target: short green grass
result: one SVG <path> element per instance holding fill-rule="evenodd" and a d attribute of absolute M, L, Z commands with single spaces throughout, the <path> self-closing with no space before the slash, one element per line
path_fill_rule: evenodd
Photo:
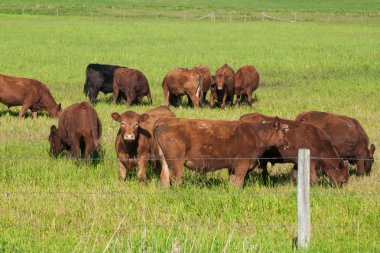
<path fill-rule="evenodd" d="M 226 170 L 203 175 L 187 171 L 183 186 L 166 190 L 161 188 L 158 177 L 151 171 L 147 185 L 139 185 L 135 174 L 123 184 L 118 181 L 117 164 L 113 144 L 119 125 L 109 116 L 113 111 L 122 112 L 129 110 L 143 112 L 153 107 L 146 105 L 128 107 L 110 102 L 110 95 L 99 95 L 100 102 L 95 107 L 103 123 L 102 142 L 105 160 L 95 167 L 78 166 L 63 157 L 56 160 L 48 156 L 48 137 L 50 125 L 58 123 L 56 119 L 43 115 L 36 120 L 17 118 L 18 107 L 9 110 L 0 103 L 0 252 L 61 252 L 80 251 L 87 252 L 107 250 L 121 252 L 274 252 L 293 251 L 292 241 L 296 234 L 296 189 L 291 185 L 288 174 L 290 166 L 272 168 L 273 186 L 264 186 L 260 175 L 251 175 L 244 190 L 235 190 L 229 186 Z M 0 15 L 0 71 L 5 74 L 35 78 L 48 84 L 53 96 L 65 107 L 73 103 L 87 100 L 82 92 L 86 65 L 92 62 L 118 64 L 141 69 L 146 75 L 152 88 L 154 107 L 163 104 L 161 82 L 165 74 L 172 68 L 206 64 L 214 71 L 224 63 L 230 64 L 235 70 L 246 64 L 256 65 L 261 77 L 261 83 L 253 109 L 247 107 L 219 109 L 172 108 L 178 117 L 234 120 L 246 113 L 257 112 L 293 119 L 300 111 L 319 110 L 340 113 L 357 118 L 366 130 L 372 143 L 380 147 L 380 123 L 378 74 L 380 69 L 380 35 L 377 23 L 333 23 L 299 22 L 293 24 L 273 22 L 192 22 L 156 20 L 123 20 L 114 18 L 56 17 Z M 378 252 L 380 248 L 380 177 L 379 162 L 375 161 L 372 176 L 363 178 L 351 177 L 348 185 L 340 189 L 332 189 L 322 184 L 312 189 L 311 201 L 312 221 L 312 234 L 309 252 Z"/>

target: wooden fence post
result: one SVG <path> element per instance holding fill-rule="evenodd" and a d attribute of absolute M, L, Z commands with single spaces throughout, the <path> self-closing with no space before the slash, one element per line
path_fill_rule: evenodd
<path fill-rule="evenodd" d="M 310 149 L 298 149 L 298 164 L 297 187 L 297 199 L 298 221 L 298 227 L 297 244 L 298 248 L 304 249 L 308 247 L 308 242 L 309 244 L 311 230 L 310 225 L 311 225 L 310 214 L 309 192 L 310 188 Z"/>

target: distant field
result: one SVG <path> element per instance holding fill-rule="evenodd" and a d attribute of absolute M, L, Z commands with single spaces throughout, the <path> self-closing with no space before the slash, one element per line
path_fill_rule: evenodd
<path fill-rule="evenodd" d="M 131 107 L 110 103 L 110 95 L 99 95 L 100 102 L 95 107 L 103 123 L 104 160 L 96 167 L 78 166 L 63 157 L 56 160 L 48 156 L 48 137 L 50 126 L 58 121 L 43 114 L 37 120 L 17 118 L 19 107 L 8 109 L 0 103 L 0 252 L 99 252 L 105 249 L 118 252 L 289 252 L 294 251 L 292 240 L 296 234 L 296 188 L 291 185 L 288 174 L 292 166 L 276 166 L 271 168 L 272 186 L 264 186 L 260 175 L 252 174 L 243 190 L 234 190 L 229 185 L 226 171 L 201 175 L 187 170 L 183 186 L 167 190 L 161 189 L 158 177 L 150 171 L 148 185 L 140 185 L 134 174 L 125 184 L 118 181 L 116 154 L 113 145 L 119 125 L 110 118 L 111 113 L 131 110 L 142 112 L 163 103 L 161 81 L 168 71 L 177 67 L 191 67 L 198 64 L 208 65 L 213 72 L 226 62 L 236 70 L 245 63 L 255 65 L 260 73 L 261 83 L 253 109 L 244 106 L 225 110 L 204 108 L 196 110 L 186 107 L 172 109 L 180 117 L 234 120 L 246 113 L 257 112 L 293 119 L 300 111 L 319 110 L 339 113 L 357 118 L 366 130 L 372 143 L 380 147 L 379 75 L 380 71 L 380 35 L 378 22 L 341 22 L 337 23 L 305 22 L 288 23 L 276 22 L 219 22 L 151 20 L 90 17 L 57 17 L 1 14 L 0 19 L 0 73 L 35 78 L 47 83 L 53 95 L 65 107 L 73 103 L 87 100 L 82 93 L 86 66 L 92 62 L 118 64 L 140 69 L 148 78 L 153 94 L 153 106 L 144 105 Z M 311 197 L 312 235 L 309 252 L 380 252 L 380 165 L 376 159 L 371 177 L 358 178 L 353 174 L 347 186 L 340 189 L 331 189 L 323 179 L 319 186 L 313 188 Z M 310 10 L 321 11 L 325 10 L 365 12 L 379 9 L 379 3 L 371 1 L 307 2 L 286 1 L 290 5 L 265 1 L 257 1 L 258 8 L 276 10 Z M 187 6 L 198 8 L 196 2 L 166 2 L 130 1 L 132 6 L 139 4 L 145 8 L 183 9 Z M 111 1 L 104 5 L 100 0 L 96 6 L 122 5 L 122 1 Z M 235 8 L 243 11 L 250 2 L 241 1 Z M 78 1 L 54 1 L 58 5 L 65 3 L 77 6 Z M 222 8 L 233 1 L 214 2 Z M 200 6 L 212 6 L 212 2 L 199 1 Z M 2 1 L 1 5 L 13 6 L 11 2 Z M 27 1 L 30 6 L 36 1 Z"/>

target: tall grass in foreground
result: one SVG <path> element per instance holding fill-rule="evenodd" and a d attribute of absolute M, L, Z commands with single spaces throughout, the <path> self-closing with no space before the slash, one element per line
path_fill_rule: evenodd
<path fill-rule="evenodd" d="M 71 251 L 98 252 L 106 249 L 110 251 L 179 252 L 214 252 L 293 251 L 292 240 L 296 233 L 296 192 L 287 175 L 292 166 L 275 166 L 271 168 L 272 186 L 264 186 L 260 175 L 254 173 L 249 177 L 245 189 L 239 190 L 230 189 L 226 170 L 204 175 L 187 171 L 183 186 L 165 190 L 161 188 L 158 177 L 150 170 L 147 185 L 140 185 L 134 175 L 123 184 L 117 181 L 117 164 L 113 144 L 119 125 L 110 118 L 111 112 L 130 110 L 142 112 L 153 107 L 145 105 L 131 107 L 110 103 L 110 95 L 101 95 L 95 107 L 103 123 L 104 161 L 95 167 L 78 166 L 63 157 L 56 160 L 48 156 L 48 135 L 51 124 L 56 124 L 57 120 L 44 115 L 35 120 L 16 117 L 19 108 L 8 109 L 0 103 L 0 252 L 44 251 L 67 252 Z M 213 71 L 227 62 L 235 69 L 246 64 L 255 65 L 260 73 L 261 83 L 253 109 L 243 106 L 239 108 L 193 110 L 185 107 L 172 109 L 180 117 L 234 120 L 246 113 L 257 112 L 293 119 L 300 111 L 311 110 L 331 111 L 357 118 L 366 130 L 372 143 L 380 146 L 380 123 L 378 74 L 380 69 L 380 37 L 377 24 L 328 24 L 306 23 L 287 24 L 274 22 L 232 23 L 123 21 L 111 19 L 61 17 L 57 18 L 2 15 L 0 19 L 1 30 L 0 39 L 0 72 L 10 75 L 32 77 L 47 83 L 54 97 L 65 107 L 75 102 L 84 101 L 83 88 L 85 67 L 91 62 L 118 64 L 140 69 L 145 73 L 151 86 L 154 106 L 163 104 L 161 82 L 165 74 L 173 68 L 205 64 Z M 380 191 L 380 177 L 379 162 L 375 162 L 371 177 L 359 178 L 352 176 L 347 186 L 341 189 L 331 189 L 323 184 L 312 189 L 311 201 L 312 221 L 312 235 L 310 251 L 379 251 Z"/>

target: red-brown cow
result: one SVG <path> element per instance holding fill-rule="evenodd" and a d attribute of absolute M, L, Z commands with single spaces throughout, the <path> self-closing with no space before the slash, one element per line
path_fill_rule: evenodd
<path fill-rule="evenodd" d="M 259 84 L 259 79 L 260 81 L 259 75 L 255 67 L 250 65 L 247 65 L 242 67 L 236 72 L 235 77 L 235 93 L 237 97 L 236 104 L 236 106 L 239 106 L 241 98 L 247 96 L 247 100 L 249 105 L 252 106 L 252 97 L 253 91 L 254 91 L 258 88 Z"/>
<path fill-rule="evenodd" d="M 175 106 L 179 106 L 182 101 L 182 96 L 185 95 L 188 97 L 189 104 L 194 106 L 194 108 L 197 108 L 203 104 L 203 97 L 202 93 L 203 87 L 203 80 L 202 76 L 193 70 L 179 68 L 171 71 L 166 75 L 162 83 L 165 105 L 169 107 L 169 103 Z"/>
<path fill-rule="evenodd" d="M 257 158 L 261 156 L 266 150 L 273 146 L 279 147 L 287 145 L 283 130 L 278 119 L 273 123 L 252 123 L 240 121 L 231 121 L 175 118 L 166 118 L 158 121 L 154 132 L 154 136 L 159 146 L 159 152 L 162 162 L 161 181 L 164 186 L 170 186 L 170 179 L 173 179 L 175 183 L 181 183 L 183 174 L 183 166 L 194 170 L 206 172 L 226 168 L 230 170 L 230 180 L 236 187 L 242 187 L 244 183 L 244 179 L 247 171 L 254 168 L 257 163 Z"/>
<path fill-rule="evenodd" d="M 220 103 L 222 109 L 225 109 L 226 103 L 230 103 L 230 105 L 233 105 L 233 101 L 235 92 L 235 74 L 232 68 L 227 65 L 229 64 L 225 64 L 217 70 L 215 75 L 211 77 L 210 92 L 211 90 L 210 97 L 210 108 L 214 108 L 215 100 Z"/>
<path fill-rule="evenodd" d="M 58 129 L 55 125 L 51 126 L 51 129 L 49 137 L 50 145 L 50 153 L 57 157 L 62 151 L 67 150 L 70 152 L 70 156 L 76 159 L 78 164 L 83 153 L 87 161 L 93 159 L 95 154 L 100 152 L 100 144 L 99 140 L 102 133 L 102 126 L 97 114 L 93 107 L 87 102 L 83 102 L 81 103 L 73 104 L 65 109 L 59 116 Z"/>
<path fill-rule="evenodd" d="M 311 124 L 323 130 L 327 135 L 331 142 L 335 147 L 341 157 L 348 160 L 352 164 L 357 164 L 357 173 L 360 177 L 365 174 L 370 175 L 371 170 L 374 159 L 375 145 L 371 144 L 369 149 L 369 139 L 364 129 L 356 119 L 341 115 L 330 113 L 314 111 L 301 113 L 297 116 L 296 121 Z"/>
<path fill-rule="evenodd" d="M 57 117 L 61 109 L 61 105 L 56 103 L 49 90 L 47 86 L 39 81 L 32 79 L 16 77 L 9 76 L 0 74 L 0 102 L 4 104 L 9 107 L 23 105 L 19 113 L 19 117 L 23 117 L 29 108 L 32 112 L 32 117 L 35 118 L 37 117 L 37 112 L 42 111 L 46 111 L 50 113 L 53 117 Z"/>
<path fill-rule="evenodd" d="M 142 182 L 146 180 L 146 167 L 150 159 L 157 157 L 157 146 L 152 137 L 153 130 L 153 126 L 157 119 L 168 117 L 175 117 L 175 114 L 170 111 L 169 107 L 165 106 L 161 106 L 147 111 L 141 115 L 132 111 L 125 112 L 121 115 L 115 112 L 111 115 L 113 119 L 121 124 L 121 125 L 115 140 L 115 148 L 118 158 L 119 176 L 120 180 L 124 181 L 127 175 L 127 171 L 131 171 L 138 164 L 138 179 Z M 152 161 L 155 166 L 156 161 L 152 160 Z"/>
<path fill-rule="evenodd" d="M 202 86 L 203 86 L 202 90 L 203 94 L 203 103 L 206 103 L 206 99 L 207 93 L 210 87 L 211 79 L 211 75 L 210 71 L 208 67 L 204 65 L 199 65 L 194 67 L 191 69 L 197 71 L 198 74 L 202 76 L 203 80 Z"/>
<path fill-rule="evenodd" d="M 263 154 L 263 159 L 260 160 L 261 167 L 263 170 L 264 181 L 268 174 L 266 166 L 268 161 L 272 163 L 291 163 L 295 164 L 292 178 L 295 183 L 296 178 L 298 149 L 305 148 L 310 149 L 311 156 L 316 158 L 310 160 L 310 181 L 314 186 L 318 181 L 317 173 L 321 171 L 327 174 L 332 184 L 340 186 L 348 181 L 349 177 L 349 172 L 339 155 L 323 131 L 312 125 L 306 124 L 296 124 L 296 121 L 283 119 L 280 119 L 281 124 L 288 126 L 287 138 L 289 146 L 285 149 L 272 148 Z M 275 118 L 257 113 L 243 115 L 239 120 L 253 123 L 266 122 L 273 122 Z"/>
<path fill-rule="evenodd" d="M 149 104 L 152 104 L 152 99 L 149 86 L 148 81 L 144 74 L 140 71 L 135 69 L 125 68 L 118 68 L 114 71 L 113 86 L 113 101 L 116 102 L 118 98 L 122 98 L 124 102 L 128 105 L 141 102 L 146 95 Z"/>

